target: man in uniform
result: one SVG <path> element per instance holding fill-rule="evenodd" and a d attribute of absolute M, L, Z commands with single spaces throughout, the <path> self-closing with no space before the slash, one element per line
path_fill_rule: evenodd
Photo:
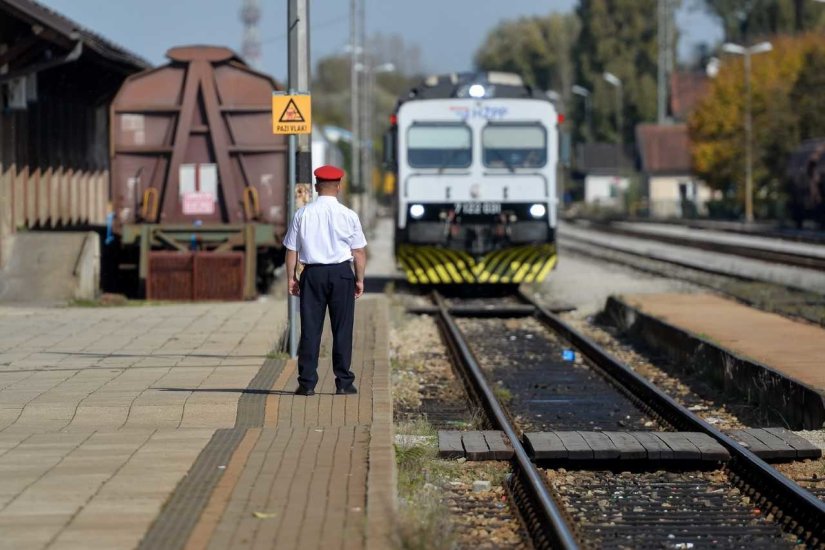
<path fill-rule="evenodd" d="M 337 197 L 344 172 L 338 168 L 326 165 L 315 170 L 317 198 L 296 212 L 285 238 L 288 289 L 291 295 L 300 297 L 301 333 L 298 352 L 298 388 L 295 393 L 299 395 L 312 396 L 318 380 L 317 369 L 323 324 L 327 307 L 329 311 L 333 338 L 332 365 L 336 377 L 336 394 L 355 394 L 354 375 L 351 371 L 352 341 L 355 299 L 363 295 L 366 260 L 366 242 L 359 219 L 356 213 L 338 202 Z M 299 281 L 296 275 L 297 261 L 304 265 Z"/>

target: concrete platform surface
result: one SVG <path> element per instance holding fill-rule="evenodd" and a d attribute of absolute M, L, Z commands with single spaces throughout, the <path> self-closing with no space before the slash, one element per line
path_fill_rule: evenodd
<path fill-rule="evenodd" d="M 305 547 L 353 547 L 376 546 L 389 530 L 394 494 L 385 301 L 381 296 L 358 300 L 355 368 L 361 393 L 354 396 L 333 396 L 327 342 L 319 395 L 310 399 L 293 397 L 295 364 L 270 354 L 283 329 L 286 308 L 282 301 L 113 308 L 0 308 L 0 548 L 180 548 L 293 547 L 300 532 Z"/>
<path fill-rule="evenodd" d="M 825 389 L 825 371 L 822 367 L 825 359 L 825 329 L 805 323 L 791 320 L 775 314 L 763 312 L 711 294 L 640 294 L 621 297 L 624 301 L 639 310 L 706 339 L 720 346 L 770 367 L 821 391 Z"/>

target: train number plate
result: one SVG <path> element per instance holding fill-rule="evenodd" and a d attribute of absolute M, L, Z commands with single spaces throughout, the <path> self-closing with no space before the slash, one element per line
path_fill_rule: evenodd
<path fill-rule="evenodd" d="M 474 215 L 492 215 L 501 213 L 501 204 L 492 202 L 465 202 L 463 203 L 455 203 L 455 214 Z"/>

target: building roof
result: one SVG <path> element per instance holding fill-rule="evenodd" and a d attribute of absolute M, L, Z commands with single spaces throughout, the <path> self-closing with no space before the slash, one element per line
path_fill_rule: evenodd
<path fill-rule="evenodd" d="M 8 12 L 33 25 L 38 25 L 51 30 L 53 38 L 74 42 L 81 41 L 84 47 L 96 53 L 108 61 L 125 66 L 133 70 L 141 70 L 151 67 L 150 63 L 145 59 L 117 44 L 108 40 L 57 12 L 33 0 L 0 0 L 0 11 Z"/>
<path fill-rule="evenodd" d="M 679 124 L 661 125 L 648 123 L 636 125 L 636 141 L 639 153 L 642 172 L 650 174 L 678 174 L 691 172 L 690 143 L 686 124 Z"/>
<path fill-rule="evenodd" d="M 678 120 L 685 120 L 693 111 L 700 100 L 708 93 L 710 80 L 704 73 L 692 71 L 694 72 L 676 72 L 672 74 L 670 82 L 671 94 L 670 106 L 673 117 Z"/>
<path fill-rule="evenodd" d="M 632 156 L 632 149 L 627 146 L 624 147 L 621 156 L 619 150 L 615 143 L 609 143 L 597 142 L 595 143 L 584 143 L 577 146 L 576 151 L 576 171 L 586 173 L 614 173 L 620 168 L 626 169 L 633 166 Z"/>

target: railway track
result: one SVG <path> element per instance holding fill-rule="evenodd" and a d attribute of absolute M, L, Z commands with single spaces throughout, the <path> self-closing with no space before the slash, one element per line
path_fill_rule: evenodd
<path fill-rule="evenodd" d="M 593 546 L 694 548 L 694 543 L 726 547 L 776 548 L 797 545 L 822 546 L 825 541 L 825 504 L 724 434 L 698 417 L 524 294 L 518 296 L 519 304 L 452 304 L 436 293 L 433 300 L 446 343 L 473 400 L 486 414 L 489 427 L 503 431 L 514 446 L 513 473 L 507 486 L 536 548 Z M 525 427 L 555 429 L 682 431 L 704 432 L 728 450 L 732 458 L 726 465 L 716 463 L 708 470 L 641 471 L 587 470 L 541 470 L 531 461 L 522 443 Z M 495 310 L 499 308 L 503 316 L 530 316 L 548 330 L 549 337 L 527 336 L 512 351 L 519 366 L 517 377 L 527 380 L 529 388 L 514 386 L 514 391 L 531 391 L 526 409 L 510 410 L 502 405 L 482 366 L 486 354 L 514 335 L 495 334 Z M 571 347 L 586 360 L 576 368 L 559 364 L 560 346 Z M 480 323 L 474 332 L 467 327 L 472 322 Z M 545 388 L 533 381 L 541 377 Z"/>
<path fill-rule="evenodd" d="M 619 235 L 715 252 L 768 262 L 821 271 L 825 271 L 825 257 L 789 251 L 774 250 L 738 243 L 731 243 L 692 237 L 685 235 L 675 235 L 635 229 L 614 224 L 591 223 L 587 227 L 598 232 Z"/>

